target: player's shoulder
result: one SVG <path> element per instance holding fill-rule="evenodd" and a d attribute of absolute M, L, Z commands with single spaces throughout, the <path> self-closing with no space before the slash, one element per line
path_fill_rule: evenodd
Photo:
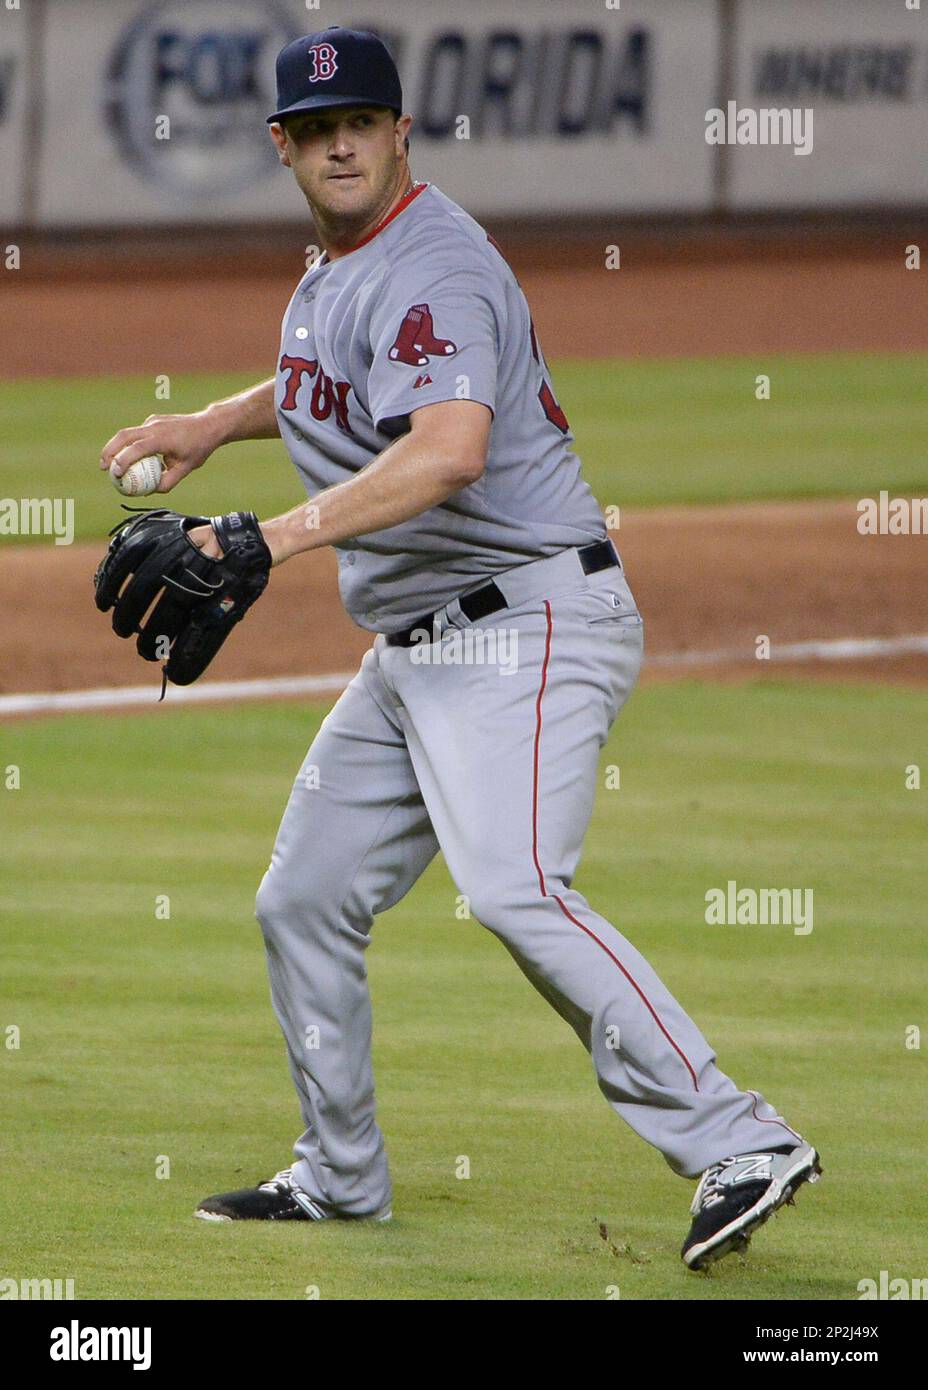
<path fill-rule="evenodd" d="M 385 267 L 415 266 L 417 271 L 447 274 L 473 272 L 482 276 L 502 277 L 508 268 L 486 230 L 466 211 L 430 182 L 396 223 L 396 235 L 384 249 Z"/>

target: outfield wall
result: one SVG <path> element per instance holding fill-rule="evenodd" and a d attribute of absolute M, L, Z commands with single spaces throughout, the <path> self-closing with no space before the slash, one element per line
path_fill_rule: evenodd
<path fill-rule="evenodd" d="M 287 222 L 306 216 L 301 197 L 277 163 L 263 121 L 274 102 L 274 54 L 289 38 L 332 22 L 380 28 L 397 57 L 414 126 L 416 170 L 482 218 L 726 213 L 843 207 L 928 206 L 928 0 L 872 0 L 560 0 L 370 0 L 342 5 L 326 0 L 6 0 L 0 7 L 0 179 L 3 225 L 45 229 Z M 735 102 L 725 140 L 752 138 L 734 119 L 743 108 L 812 112 L 810 149 L 801 155 L 791 146 L 707 142 L 707 113 Z"/>

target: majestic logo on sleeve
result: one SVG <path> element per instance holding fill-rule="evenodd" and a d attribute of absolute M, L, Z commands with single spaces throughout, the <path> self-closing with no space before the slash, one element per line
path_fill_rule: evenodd
<path fill-rule="evenodd" d="M 286 374 L 285 392 L 281 405 L 282 410 L 290 412 L 296 409 L 298 396 L 305 376 L 314 382 L 309 402 L 310 413 L 315 420 L 324 421 L 334 413 L 337 426 L 346 433 L 353 433 L 349 420 L 347 398 L 351 388 L 350 383 L 343 381 L 334 381 L 319 369 L 318 361 L 285 354 L 280 358 L 279 371 Z"/>
<path fill-rule="evenodd" d="M 416 304 L 408 310 L 402 322 L 395 341 L 388 354 L 391 361 L 411 366 L 423 367 L 429 365 L 429 356 L 450 357 L 458 351 L 456 344 L 450 340 L 438 338 L 435 334 L 432 315 L 428 304 Z"/>
<path fill-rule="evenodd" d="M 313 61 L 313 67 L 309 77 L 310 82 L 326 81 L 331 79 L 338 70 L 337 51 L 331 44 L 324 42 L 310 46 L 308 51 Z"/>

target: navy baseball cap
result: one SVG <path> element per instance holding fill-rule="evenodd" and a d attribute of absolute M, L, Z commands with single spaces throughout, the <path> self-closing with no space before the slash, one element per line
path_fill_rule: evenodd
<path fill-rule="evenodd" d="M 402 88 L 395 62 L 381 39 L 371 32 L 335 26 L 294 40 L 279 52 L 276 65 L 278 109 L 266 121 L 273 124 L 289 114 L 325 107 L 359 105 L 383 106 L 402 112 L 403 103 Z"/>

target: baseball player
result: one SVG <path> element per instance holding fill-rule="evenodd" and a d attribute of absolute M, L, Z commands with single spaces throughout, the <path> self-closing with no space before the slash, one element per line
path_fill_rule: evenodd
<path fill-rule="evenodd" d="M 335 547 L 343 605 L 358 624 L 376 635 L 359 671 L 323 722 L 293 786 L 255 909 L 265 940 L 271 989 L 305 1126 L 290 1166 L 256 1187 L 205 1198 L 195 1212 L 206 1220 L 390 1219 L 391 1187 L 383 1138 L 376 1120 L 365 956 L 374 917 L 402 899 L 440 848 L 472 914 L 499 938 L 528 979 L 581 1038 L 607 1102 L 680 1176 L 699 1179 L 682 1259 L 694 1270 L 747 1243 L 754 1229 L 820 1171 L 818 1155 L 757 1091 L 742 1091 L 718 1068 L 710 1046 L 640 952 L 572 886 L 593 804 L 600 751 L 640 672 L 643 623 L 599 508 L 583 478 L 524 295 L 493 238 L 434 185 L 412 180 L 401 83 L 389 52 L 374 34 L 335 27 L 291 42 L 277 57 L 278 100 L 269 133 L 311 208 L 324 253 L 300 281 L 285 314 L 275 378 L 193 415 L 156 417 L 113 436 L 101 459 L 121 472 L 147 454 L 163 455 L 165 493 L 225 442 L 281 436 L 311 500 L 259 526 L 250 513 L 181 524 L 173 539 L 222 574 L 244 535 L 271 568 L 321 546 Z M 178 514 L 153 512 L 145 545 L 157 545 L 157 526 Z M 169 605 L 185 596 L 174 580 Z"/>

